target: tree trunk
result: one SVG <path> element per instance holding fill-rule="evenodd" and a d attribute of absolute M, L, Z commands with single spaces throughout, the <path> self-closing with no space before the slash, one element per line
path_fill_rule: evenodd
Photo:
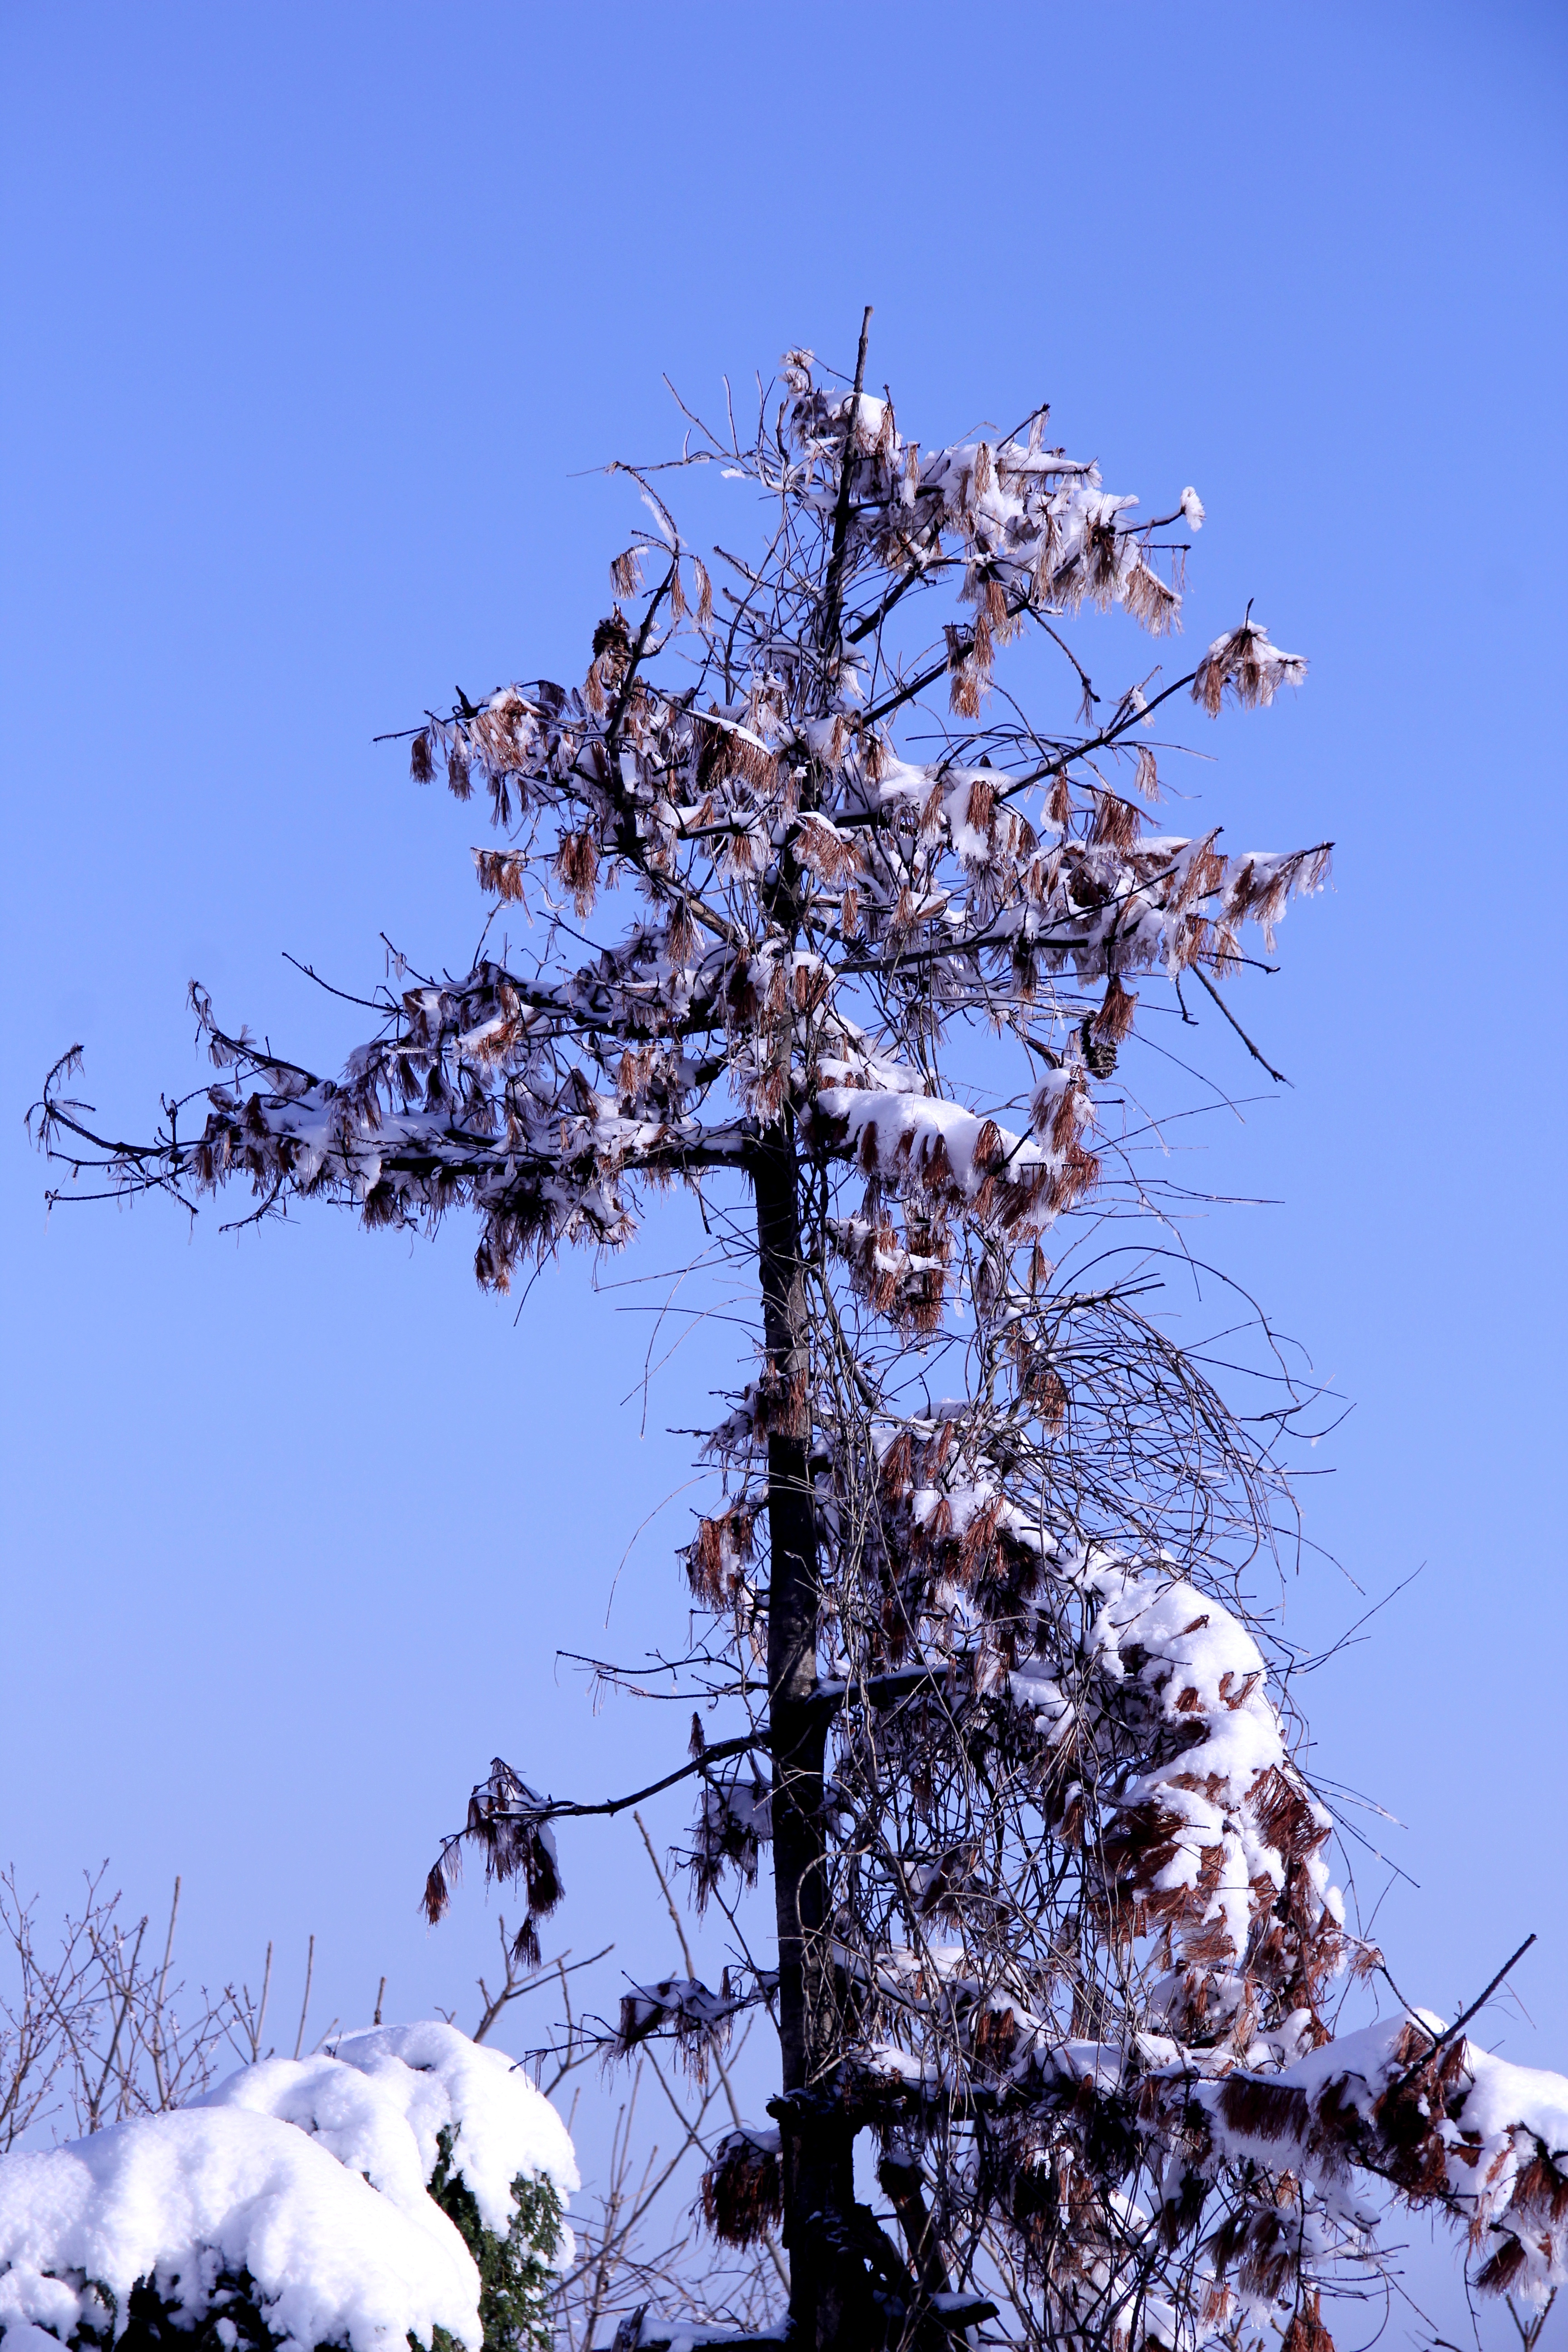
<path fill-rule="evenodd" d="M 768 1601 L 768 1675 L 773 1754 L 772 1827 L 780 1978 L 779 2011 L 784 2097 L 780 2102 L 784 2194 L 784 2240 L 790 2255 L 792 2321 L 802 2343 L 819 2349 L 865 2340 L 864 2273 L 843 2242 L 853 2210 L 852 2134 L 838 2116 L 813 2113 L 809 2094 L 837 2053 L 837 2014 L 827 1943 L 824 1769 L 826 1715 L 811 1702 L 816 1685 L 818 1575 L 815 1510 L 809 1466 L 808 1358 L 802 1283 L 796 1155 L 788 1114 L 758 1143 L 753 1159 L 768 1397 L 768 1510 L 771 1574 Z"/>

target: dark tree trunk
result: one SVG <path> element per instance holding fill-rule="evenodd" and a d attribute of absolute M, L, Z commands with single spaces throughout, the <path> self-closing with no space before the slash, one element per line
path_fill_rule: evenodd
<path fill-rule="evenodd" d="M 811 1699 L 816 1685 L 818 1577 L 815 1508 L 810 1477 L 806 1344 L 795 1140 L 786 1118 L 760 1140 L 753 1160 L 768 1397 L 768 1507 L 771 1577 L 768 1602 L 768 1676 L 773 1750 L 773 1845 L 779 1958 L 784 2242 L 790 2254 L 792 2321 L 802 2343 L 817 2347 L 866 2342 L 864 2271 L 843 2242 L 853 2213 L 852 2136 L 845 2119 L 815 2110 L 809 2094 L 837 2053 L 837 2014 L 828 1950 L 823 1779 L 826 1716 Z"/>

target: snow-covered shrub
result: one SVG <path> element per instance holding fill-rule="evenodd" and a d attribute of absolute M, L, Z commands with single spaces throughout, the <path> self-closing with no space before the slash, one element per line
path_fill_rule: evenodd
<path fill-rule="evenodd" d="M 329 2345 L 353 2352 L 400 2352 L 406 2343 L 438 2352 L 511 2352 L 549 2343 L 546 2304 L 554 2269 L 572 2243 L 562 2219 L 563 2200 L 579 2185 L 570 2139 L 553 2110 L 510 2061 L 440 2022 L 354 2033 L 306 2061 L 268 2060 L 243 2068 L 187 2108 L 116 2124 L 79 2142 L 0 2158 L 0 2337 L 5 2352 L 93 2352 L 114 2344 L 132 2352 L 173 2341 L 207 2352 L 307 2352 Z"/>

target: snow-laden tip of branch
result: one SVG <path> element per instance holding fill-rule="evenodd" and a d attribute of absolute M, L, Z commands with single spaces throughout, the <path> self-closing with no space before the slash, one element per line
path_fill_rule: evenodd
<path fill-rule="evenodd" d="M 1218 716 L 1227 691 L 1242 708 L 1267 707 L 1283 685 L 1299 686 L 1305 678 L 1308 664 L 1303 656 L 1286 653 L 1270 644 L 1264 625 L 1247 621 L 1237 629 L 1213 642 L 1198 667 L 1192 687 L 1193 697 L 1212 716 Z"/>

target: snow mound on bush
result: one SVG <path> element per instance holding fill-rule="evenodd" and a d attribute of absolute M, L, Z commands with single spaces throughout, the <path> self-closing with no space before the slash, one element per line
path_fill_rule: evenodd
<path fill-rule="evenodd" d="M 466 2180 L 485 2227 L 504 2238 L 514 2214 L 510 2186 L 517 2177 L 547 2176 L 563 2200 L 580 2185 L 570 2137 L 552 2106 L 504 2054 L 473 2043 L 457 2029 L 434 2021 L 352 2034 L 307 2061 L 268 2060 L 240 2069 L 187 2109 L 125 2122 L 59 2148 L 0 2158 L 0 2352 L 57 2352 L 82 2324 L 107 2324 L 94 2283 L 113 2294 L 122 2328 L 130 2289 L 145 2279 L 194 2326 L 210 2312 L 222 2273 L 247 2273 L 268 2326 L 286 2352 L 339 2344 L 353 2352 L 403 2352 L 410 2336 L 429 2347 L 439 2326 L 471 2352 L 481 2352 L 479 2273 L 458 2231 L 426 2192 L 444 2130 L 451 2130 L 453 2170 Z"/>
<path fill-rule="evenodd" d="M 207 2313 L 220 2271 L 248 2271 L 271 2329 L 288 2348 L 340 2343 L 357 2352 L 400 2352 L 410 2330 L 427 2346 L 439 2325 L 474 2352 L 481 2347 L 477 2273 L 456 2228 L 427 2197 L 421 2211 L 395 2203 L 303 2131 L 267 2115 L 234 2108 L 193 2109 L 136 2119 L 52 2150 L 8 2156 L 0 2165 L 0 2309 L 8 2352 L 40 2349 L 20 2320 L 67 2338 L 84 2316 L 83 2286 L 93 2281 L 111 2290 L 123 2320 L 127 2294 L 139 2279 L 151 2279 L 194 2326 Z"/>

